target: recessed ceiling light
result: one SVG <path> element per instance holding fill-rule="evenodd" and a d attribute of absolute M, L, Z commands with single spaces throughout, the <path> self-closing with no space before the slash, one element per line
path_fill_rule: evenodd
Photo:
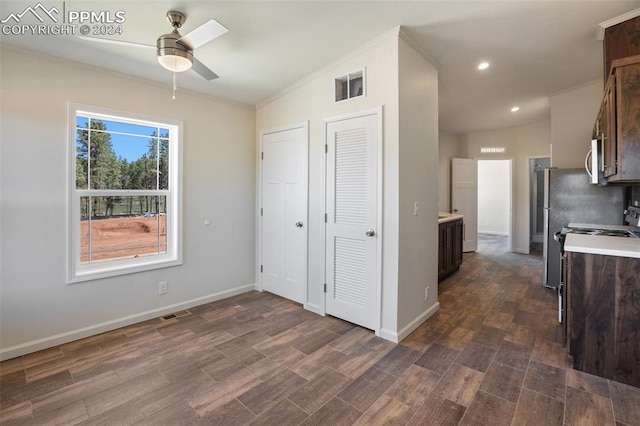
<path fill-rule="evenodd" d="M 478 66 L 477 68 L 480 70 L 484 70 L 488 68 L 490 64 L 487 62 L 481 62 Z"/>
<path fill-rule="evenodd" d="M 517 106 L 515 106 L 511 108 L 511 112 L 515 112 L 519 111 L 520 108 Z"/>

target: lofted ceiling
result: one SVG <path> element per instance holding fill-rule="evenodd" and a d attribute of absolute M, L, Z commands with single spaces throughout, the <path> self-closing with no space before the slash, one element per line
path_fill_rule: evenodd
<path fill-rule="evenodd" d="M 598 24 L 640 7 L 640 1 L 479 0 L 413 1 L 309 1 L 305 0 L 271 1 L 262 0 L 202 1 L 179 0 L 173 1 L 42 1 L 43 5 L 67 10 L 124 11 L 123 34 L 112 38 L 153 45 L 158 36 L 171 30 L 164 14 L 171 9 L 186 13 L 187 19 L 180 33 L 185 34 L 210 18 L 215 18 L 229 29 L 228 33 L 196 49 L 195 56 L 219 75 L 219 79 L 207 82 L 191 70 L 178 75 L 178 87 L 252 105 L 259 105 L 328 64 L 336 61 L 370 41 L 399 26 L 439 64 L 440 128 L 454 134 L 526 124 L 549 117 L 549 96 L 602 78 L 602 42 L 596 39 Z M 61 57 L 171 85 L 172 75 L 156 62 L 155 51 L 86 41 L 72 36 L 27 36 L 3 35 L 0 43 L 30 51 Z M 0 7 L 1 18 L 23 10 L 38 1 L 3 1 Z M 490 67 L 481 73 L 476 67 L 481 60 L 490 61 Z M 521 108 L 516 114 L 509 111 L 514 104 Z"/>

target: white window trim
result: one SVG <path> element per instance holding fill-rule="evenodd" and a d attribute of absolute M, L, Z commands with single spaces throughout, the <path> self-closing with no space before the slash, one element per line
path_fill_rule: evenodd
<path fill-rule="evenodd" d="M 183 122 L 179 121 L 73 103 L 68 103 L 68 150 L 67 177 L 68 181 L 67 192 L 67 279 L 69 284 L 163 268 L 181 265 L 183 261 L 183 202 L 182 192 L 183 170 L 182 166 L 183 150 Z M 80 197 L 76 195 L 76 115 L 79 111 L 95 116 L 100 116 L 134 124 L 156 124 L 160 127 L 169 128 L 171 133 L 170 144 L 169 168 L 172 172 L 169 177 L 169 192 L 154 190 L 144 191 L 144 195 L 167 195 L 167 211 L 174 212 L 167 215 L 167 225 L 173 231 L 168 233 L 166 254 L 139 258 L 133 258 L 101 262 L 83 265 L 80 264 Z M 116 190 L 112 192 L 121 195 L 126 191 L 139 196 L 141 191 Z M 99 195 L 110 195 L 105 191 L 100 191 Z M 89 189 L 83 195 L 93 195 Z"/>
<path fill-rule="evenodd" d="M 363 68 L 334 77 L 333 82 L 333 103 L 339 103 L 344 102 L 355 99 L 365 98 L 367 95 L 367 83 L 366 66 L 361 67 Z M 358 73 L 362 73 L 362 95 L 350 96 L 350 86 L 351 76 Z M 336 100 L 336 92 L 335 81 L 341 78 L 347 77 L 347 97 L 340 100 Z"/>

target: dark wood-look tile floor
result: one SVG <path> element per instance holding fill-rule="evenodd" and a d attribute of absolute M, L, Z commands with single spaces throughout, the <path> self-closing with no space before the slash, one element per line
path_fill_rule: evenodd
<path fill-rule="evenodd" d="M 299 305 L 267 293 L 252 292 L 190 309 L 171 320 L 156 319 L 0 363 L 0 424 L 191 425 L 352 425 L 392 424 L 405 425 L 640 425 L 640 389 L 584 374 L 568 368 L 556 311 L 556 294 L 541 287 L 541 256 L 507 253 L 504 237 L 480 236 L 478 253 L 466 254 L 461 270 L 439 284 L 440 311 L 397 346 L 374 336 L 371 332 L 331 317 L 324 318 L 303 310 Z"/>

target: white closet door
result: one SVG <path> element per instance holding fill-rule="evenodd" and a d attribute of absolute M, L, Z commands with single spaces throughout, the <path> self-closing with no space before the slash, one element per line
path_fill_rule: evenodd
<path fill-rule="evenodd" d="M 262 289 L 300 303 L 305 303 L 307 280 L 307 221 L 308 197 L 307 193 L 308 155 L 308 130 L 306 126 L 287 130 L 264 134 L 262 138 L 262 215 Z"/>
<path fill-rule="evenodd" d="M 326 123 L 327 176 L 326 271 L 327 288 L 326 299 L 326 312 L 330 314 L 370 329 L 376 329 L 379 313 L 377 249 L 378 173 L 378 146 L 380 140 L 377 114 Z"/>

